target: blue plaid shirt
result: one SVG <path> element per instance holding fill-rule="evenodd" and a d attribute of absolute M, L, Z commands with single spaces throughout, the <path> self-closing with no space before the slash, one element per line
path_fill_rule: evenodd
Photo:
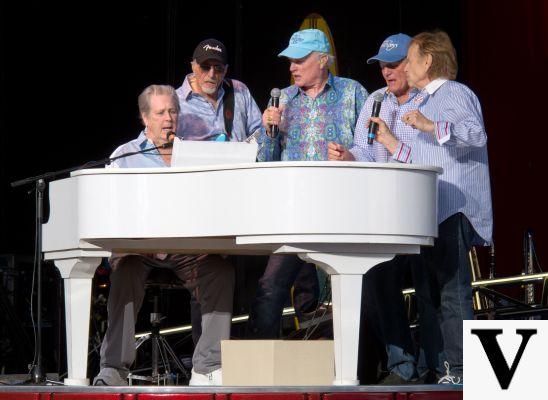
<path fill-rule="evenodd" d="M 219 140 L 222 135 L 226 135 L 224 119 L 224 90 L 222 86 L 218 90 L 217 108 L 201 95 L 193 92 L 188 80 L 193 74 L 189 74 L 185 78 L 183 85 L 176 90 L 181 108 L 178 119 L 177 135 L 184 140 L 200 141 L 205 140 Z M 234 90 L 234 115 L 231 141 L 242 141 L 262 126 L 262 114 L 246 85 L 239 81 L 232 79 Z"/>

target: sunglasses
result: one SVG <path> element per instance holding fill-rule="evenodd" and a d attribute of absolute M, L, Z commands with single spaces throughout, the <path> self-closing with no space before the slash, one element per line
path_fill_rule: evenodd
<path fill-rule="evenodd" d="M 212 67 L 216 73 L 220 73 L 224 72 L 225 68 L 225 66 L 223 65 L 215 64 L 211 65 L 207 64 L 199 64 L 199 68 L 200 68 L 202 72 L 209 72 Z"/>

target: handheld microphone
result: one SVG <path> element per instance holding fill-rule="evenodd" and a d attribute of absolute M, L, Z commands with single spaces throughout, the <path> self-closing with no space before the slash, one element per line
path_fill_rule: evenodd
<path fill-rule="evenodd" d="M 381 106 L 384 96 L 382 93 L 377 93 L 374 98 L 374 100 L 371 117 L 378 117 L 380 113 Z M 378 130 L 378 123 L 371 121 L 367 137 L 367 144 L 372 145 L 375 138 L 376 134 Z"/>
<path fill-rule="evenodd" d="M 271 102 L 272 106 L 278 108 L 279 106 L 279 101 L 281 94 L 281 92 L 279 88 L 273 88 L 270 93 L 271 97 Z M 274 137 L 278 135 L 279 131 L 279 129 L 278 125 L 271 125 L 270 128 L 270 133 L 271 137 Z"/>

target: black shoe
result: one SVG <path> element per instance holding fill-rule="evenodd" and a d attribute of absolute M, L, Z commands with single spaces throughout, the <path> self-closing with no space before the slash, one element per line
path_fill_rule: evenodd
<path fill-rule="evenodd" d="M 380 385 L 386 385 L 390 386 L 397 385 L 415 385 L 419 383 L 418 378 L 414 376 L 409 380 L 407 380 L 403 378 L 395 373 L 391 373 L 377 383 Z"/>
<path fill-rule="evenodd" d="M 93 379 L 93 386 L 128 386 L 127 380 L 122 378 L 118 370 L 111 368 L 102 368 L 97 376 Z"/>
<path fill-rule="evenodd" d="M 419 384 L 437 384 L 439 379 L 436 375 L 436 373 L 430 370 L 424 374 L 420 377 L 419 378 L 417 382 Z"/>

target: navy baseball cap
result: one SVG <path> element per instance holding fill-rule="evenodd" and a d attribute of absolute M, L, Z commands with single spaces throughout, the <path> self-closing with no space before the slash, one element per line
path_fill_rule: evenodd
<path fill-rule="evenodd" d="M 193 58 L 199 65 L 209 59 L 217 60 L 224 65 L 228 64 L 227 63 L 227 53 L 225 45 L 221 42 L 215 39 L 206 39 L 198 44 L 194 51 Z"/>
<path fill-rule="evenodd" d="M 295 59 L 299 59 L 303 58 L 312 52 L 315 51 L 322 53 L 330 53 L 330 47 L 328 39 L 323 32 L 317 29 L 308 29 L 295 32 L 290 39 L 288 47 L 280 53 L 279 52 L 278 57 L 285 57 Z"/>
<path fill-rule="evenodd" d="M 369 64 L 376 62 L 375 61 L 392 62 L 400 61 L 406 57 L 408 48 L 411 41 L 411 37 L 405 34 L 400 33 L 395 35 L 390 36 L 384 40 L 379 49 L 378 54 L 368 59 L 367 62 Z"/>

